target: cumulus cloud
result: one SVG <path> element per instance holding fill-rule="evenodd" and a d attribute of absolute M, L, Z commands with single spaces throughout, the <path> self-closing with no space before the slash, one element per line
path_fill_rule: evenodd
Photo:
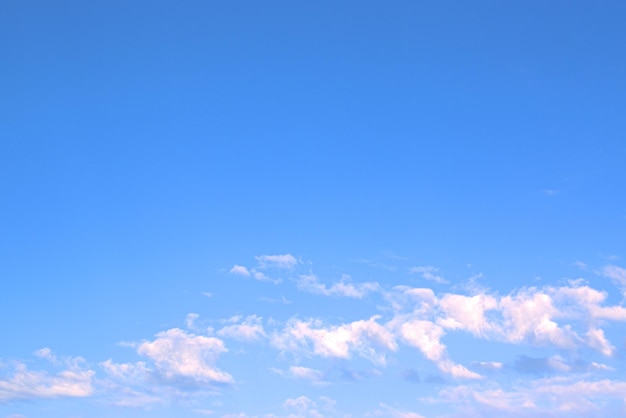
<path fill-rule="evenodd" d="M 250 315 L 243 319 L 239 316 L 232 317 L 225 322 L 231 323 L 218 331 L 217 334 L 221 336 L 249 342 L 261 339 L 266 336 L 262 323 L 262 318 L 255 315 Z"/>
<path fill-rule="evenodd" d="M 495 310 L 498 306 L 497 298 L 487 295 L 481 294 L 473 296 L 467 296 L 455 294 L 445 294 L 439 301 L 439 306 L 446 315 L 437 322 L 445 328 L 466 330 L 477 336 L 482 337 L 496 330 L 493 323 L 488 320 L 485 313 L 491 310 Z"/>
<path fill-rule="evenodd" d="M 518 343 L 528 338 L 535 343 L 541 344 L 550 343 L 562 348 L 574 348 L 574 337 L 568 329 L 561 328 L 552 318 L 559 312 L 553 305 L 550 295 L 531 289 L 512 296 L 506 296 L 501 301 L 502 313 L 505 319 L 506 337 L 508 341 Z"/>
<path fill-rule="evenodd" d="M 272 335 L 271 342 L 273 346 L 283 351 L 301 351 L 329 358 L 350 358 L 353 352 L 377 364 L 385 364 L 385 351 L 397 351 L 397 344 L 392 333 L 383 326 L 377 322 L 378 316 L 374 316 L 368 320 L 361 320 L 338 326 L 324 326 L 320 320 L 301 321 L 296 319 L 290 320 L 285 328 L 280 332 L 276 332 Z"/>
<path fill-rule="evenodd" d="M 138 353 L 149 358 L 154 362 L 158 375 L 167 381 L 175 382 L 180 379 L 197 383 L 232 383 L 233 379 L 231 375 L 216 368 L 215 363 L 219 355 L 227 351 L 222 340 L 212 337 L 206 337 L 189 333 L 177 328 L 157 333 L 155 340 L 142 342 L 137 349 Z"/>
<path fill-rule="evenodd" d="M 298 263 L 297 259 L 291 254 L 285 254 L 281 255 L 266 255 L 256 256 L 255 259 L 257 260 L 258 266 L 261 269 L 273 268 L 280 269 L 291 269 L 297 265 Z"/>
<path fill-rule="evenodd" d="M 363 298 L 366 294 L 378 290 L 379 286 L 377 283 L 370 282 L 362 283 L 353 283 L 348 275 L 343 275 L 340 281 L 328 287 L 324 284 L 319 282 L 318 278 L 312 274 L 308 275 L 301 275 L 298 281 L 298 288 L 311 293 L 324 295 L 327 296 L 341 296 L 355 298 Z"/>
<path fill-rule="evenodd" d="M 30 371 L 24 363 L 16 363 L 12 374 L 6 378 L 0 379 L 0 401 L 25 400 L 47 398 L 74 397 L 88 397 L 94 394 L 93 381 L 94 371 L 85 367 L 83 358 L 67 358 L 63 369 L 53 374 L 47 371 Z M 45 356 L 51 355 L 47 349 L 39 350 L 39 354 Z"/>

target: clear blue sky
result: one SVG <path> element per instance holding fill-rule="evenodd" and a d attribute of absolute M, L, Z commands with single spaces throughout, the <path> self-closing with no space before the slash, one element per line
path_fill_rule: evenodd
<path fill-rule="evenodd" d="M 154 1 L 52 1 L 2 0 L 0 10 L 0 418 L 240 416 L 309 417 L 557 417 L 618 416 L 625 413 L 626 369 L 626 4 L 621 1 L 328 2 Z"/>

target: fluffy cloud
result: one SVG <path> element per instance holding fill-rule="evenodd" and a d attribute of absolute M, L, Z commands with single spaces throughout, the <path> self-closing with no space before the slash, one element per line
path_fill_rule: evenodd
<path fill-rule="evenodd" d="M 46 398 L 73 397 L 88 397 L 94 394 L 93 381 L 94 371 L 85 368 L 83 358 L 68 358 L 63 361 L 64 369 L 53 374 L 46 371 L 31 371 L 22 363 L 16 363 L 13 372 L 9 377 L 0 380 L 0 401 L 23 400 Z M 37 351 L 40 357 L 54 358 L 48 348 Z"/>
<path fill-rule="evenodd" d="M 472 379 L 481 378 L 480 375 L 469 370 L 462 365 L 456 364 L 449 360 L 446 355 L 446 346 L 440 340 L 444 333 L 443 329 L 439 326 L 430 321 L 418 320 L 415 319 L 406 321 L 396 321 L 401 336 L 408 344 L 417 348 L 423 353 L 426 358 L 436 363 L 440 370 L 457 378 L 468 378 Z"/>
<path fill-rule="evenodd" d="M 335 358 L 350 358 L 353 352 L 377 364 L 385 364 L 385 351 L 397 351 L 397 345 L 393 334 L 383 326 L 376 322 L 379 317 L 375 316 L 367 320 L 362 320 L 338 326 L 324 327 L 320 320 L 299 321 L 294 319 L 288 322 L 287 326 L 280 332 L 273 333 L 271 341 L 273 346 L 284 351 L 304 351 L 324 357 Z"/>
<path fill-rule="evenodd" d="M 158 374 L 167 381 L 188 380 L 198 383 L 230 383 L 234 380 L 229 374 L 219 370 L 214 365 L 219 355 L 227 351 L 222 341 L 217 338 L 201 336 L 189 333 L 177 328 L 157 333 L 155 341 L 147 341 L 140 344 L 137 349 L 138 353 L 151 359 L 154 363 Z"/>
<path fill-rule="evenodd" d="M 446 315 L 437 322 L 445 328 L 466 330 L 477 336 L 482 337 L 494 331 L 494 324 L 489 321 L 485 315 L 487 311 L 493 310 L 498 307 L 498 302 L 494 297 L 487 295 L 483 295 L 467 296 L 455 294 L 445 294 L 439 301 L 439 306 Z"/>
<path fill-rule="evenodd" d="M 501 311 L 504 318 L 504 335 L 507 341 L 517 343 L 527 340 L 539 345 L 552 344 L 560 348 L 575 348 L 575 334 L 571 332 L 568 326 L 562 328 L 552 319 L 560 313 L 553 304 L 552 297 L 547 293 L 541 292 L 532 288 L 503 298 L 500 302 Z"/>

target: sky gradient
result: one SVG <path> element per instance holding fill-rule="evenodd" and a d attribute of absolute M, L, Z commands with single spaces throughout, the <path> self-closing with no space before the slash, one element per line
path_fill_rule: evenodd
<path fill-rule="evenodd" d="M 155 417 L 573 417 L 626 416 L 626 47 L 625 4 L 619 1 L 552 3 L 537 1 L 360 2 L 45 1 L 0 1 L 0 193 L 0 418 Z"/>

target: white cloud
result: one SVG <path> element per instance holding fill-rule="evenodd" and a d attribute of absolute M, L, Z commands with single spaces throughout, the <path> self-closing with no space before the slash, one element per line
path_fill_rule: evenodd
<path fill-rule="evenodd" d="M 577 283 L 573 283 L 573 286 L 567 287 L 561 287 L 553 290 L 556 299 L 563 302 L 562 314 L 566 316 L 583 318 L 588 316 L 592 319 L 619 321 L 626 321 L 626 308 L 619 306 L 614 306 L 606 307 L 600 305 L 607 299 L 607 293 L 593 289 L 587 286 L 582 286 Z"/>
<path fill-rule="evenodd" d="M 479 374 L 469 370 L 465 366 L 455 363 L 448 359 L 437 362 L 437 365 L 441 371 L 455 378 L 470 379 L 481 379 L 484 377 Z"/>
<path fill-rule="evenodd" d="M 51 349 L 46 347 L 40 349 L 35 351 L 33 354 L 38 357 L 41 358 L 48 360 L 53 363 L 58 363 L 58 361 L 57 357 L 53 354 Z"/>
<path fill-rule="evenodd" d="M 13 375 L 0 381 L 0 401 L 23 400 L 46 398 L 73 397 L 88 397 L 94 394 L 92 382 L 95 372 L 82 366 L 83 360 L 79 358 L 67 359 L 67 368 L 54 374 L 44 371 L 31 371 L 22 363 L 16 363 Z"/>
<path fill-rule="evenodd" d="M 230 273 L 233 274 L 249 277 L 250 275 L 250 271 L 244 266 L 239 265 L 235 265 L 230 269 Z"/>
<path fill-rule="evenodd" d="M 597 350 L 606 356 L 610 356 L 614 353 L 614 348 L 606 338 L 602 329 L 593 329 L 593 328 L 588 331 L 586 335 L 589 346 Z"/>
<path fill-rule="evenodd" d="M 440 342 L 440 338 L 444 335 L 443 329 L 432 322 L 423 320 L 409 320 L 400 325 L 399 330 L 402 337 L 408 344 L 417 348 L 422 352 L 427 359 L 434 361 L 440 360 L 444 355 L 446 349 L 445 345 Z"/>
<path fill-rule="evenodd" d="M 561 348 L 575 348 L 576 335 L 568 327 L 562 328 L 552 319 L 560 313 L 554 306 L 550 295 L 533 288 L 519 292 L 515 295 L 503 297 L 499 303 L 504 319 L 504 337 L 507 342 L 519 343 L 527 339 L 538 345 L 552 344 Z"/>
<path fill-rule="evenodd" d="M 291 269 L 296 266 L 298 262 L 294 256 L 290 254 L 286 254 L 282 255 L 263 255 L 255 257 L 258 263 L 260 269 L 272 268 L 283 269 Z"/>
<path fill-rule="evenodd" d="M 456 378 L 464 378 L 475 379 L 483 377 L 478 374 L 469 370 L 463 366 L 452 362 L 447 358 L 446 351 L 446 347 L 440 340 L 444 333 L 443 329 L 435 323 L 429 321 L 413 319 L 405 321 L 398 318 L 395 322 L 401 336 L 408 344 L 417 348 L 423 353 L 426 358 L 436 363 L 440 370 Z"/>
<path fill-rule="evenodd" d="M 262 323 L 262 318 L 255 315 L 247 316 L 242 322 L 240 316 L 233 317 L 227 322 L 235 322 L 231 325 L 226 326 L 217 332 L 218 335 L 248 342 L 254 341 L 266 336 Z"/>
<path fill-rule="evenodd" d="M 219 370 L 213 365 L 220 354 L 227 351 L 222 341 L 216 338 L 195 335 L 176 328 L 157 333 L 155 340 L 141 343 L 137 349 L 138 353 L 152 359 L 160 376 L 167 380 L 173 381 L 179 378 L 187 378 L 199 383 L 230 383 L 234 380 L 229 374 Z"/>
<path fill-rule="evenodd" d="M 273 334 L 271 342 L 274 347 L 284 351 L 304 351 L 324 357 L 335 358 L 350 358 L 353 352 L 377 364 L 385 364 L 385 351 L 394 351 L 398 349 L 395 339 L 391 332 L 376 322 L 379 317 L 375 316 L 367 320 L 362 320 L 338 326 L 324 327 L 320 320 L 299 321 L 294 319 L 290 321 L 282 332 Z"/>
<path fill-rule="evenodd" d="M 311 293 L 329 296 L 342 296 L 356 298 L 362 298 L 368 293 L 378 290 L 379 286 L 377 283 L 370 282 L 364 283 L 352 283 L 350 277 L 346 275 L 342 276 L 340 282 L 334 284 L 330 287 L 328 287 L 324 284 L 319 282 L 317 277 L 312 274 L 307 275 L 301 275 L 298 281 L 298 288 Z"/>
<path fill-rule="evenodd" d="M 466 330 L 477 336 L 484 336 L 488 333 L 494 331 L 494 325 L 488 321 L 485 315 L 487 311 L 497 309 L 498 303 L 494 297 L 482 294 L 469 297 L 468 296 L 453 294 L 447 294 L 439 300 L 439 305 L 446 316 L 437 322 L 445 328 L 452 329 L 461 329 Z"/>
<path fill-rule="evenodd" d="M 414 267 L 409 270 L 412 273 L 416 273 L 420 274 L 422 278 L 431 281 L 441 284 L 447 284 L 448 281 L 436 274 L 440 269 L 430 266 L 417 266 L 419 267 Z"/>

